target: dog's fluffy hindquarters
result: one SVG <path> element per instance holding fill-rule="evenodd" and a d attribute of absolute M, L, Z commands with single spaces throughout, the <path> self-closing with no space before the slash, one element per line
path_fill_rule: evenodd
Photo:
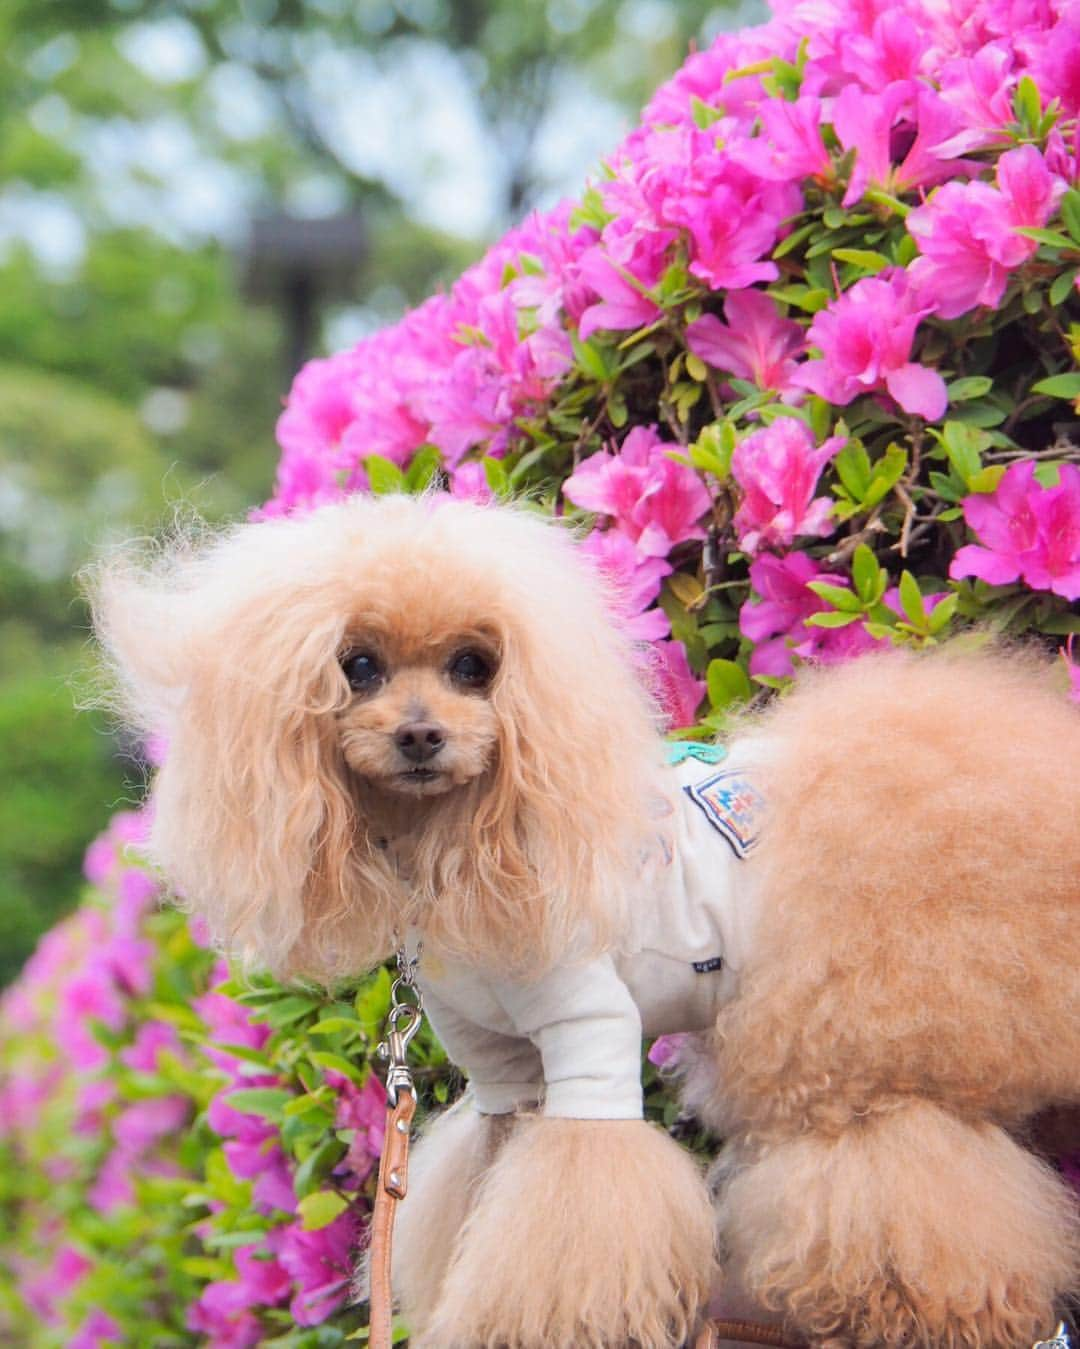
<path fill-rule="evenodd" d="M 525 510 L 427 498 L 351 499 L 300 517 L 243 525 L 193 550 L 180 545 L 149 566 L 122 556 L 100 568 L 94 586 L 97 627 L 117 669 L 129 719 L 169 741 L 156 785 L 152 851 L 178 891 L 227 948 L 285 975 L 354 976 L 422 939 L 420 974 L 437 1032 L 472 1079 L 470 1097 L 423 1138 L 399 1234 L 397 1283 L 419 1343 L 444 1349 L 550 1349 L 575 1345 L 669 1349 L 685 1339 L 703 1302 L 714 1259 L 707 1191 L 691 1158 L 640 1116 L 640 1034 L 714 1027 L 688 1096 L 731 1140 L 731 1175 L 720 1204 L 723 1242 L 734 1276 L 792 1329 L 824 1344 L 1026 1349 L 1076 1276 L 1075 1223 L 1061 1184 L 1004 1132 L 1043 1106 L 1080 1100 L 1080 966 L 1074 949 L 1080 896 L 1080 721 L 1035 658 L 949 651 L 925 658 L 895 652 L 809 677 L 773 711 L 746 721 L 732 750 L 665 767 L 653 710 L 602 585 L 562 529 Z"/>

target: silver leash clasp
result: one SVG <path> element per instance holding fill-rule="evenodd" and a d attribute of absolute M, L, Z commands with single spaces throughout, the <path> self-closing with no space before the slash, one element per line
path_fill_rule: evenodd
<path fill-rule="evenodd" d="M 378 1056 L 387 1061 L 386 1091 L 390 1106 L 396 1106 L 399 1091 L 403 1089 L 415 1094 L 414 1080 L 407 1062 L 408 1046 L 419 1030 L 423 1019 L 423 1002 L 420 990 L 415 980 L 415 972 L 423 946 L 418 945 L 416 955 L 410 958 L 402 947 L 397 950 L 398 975 L 391 986 L 390 1007 L 387 1019 L 384 1039 L 377 1047 Z"/>

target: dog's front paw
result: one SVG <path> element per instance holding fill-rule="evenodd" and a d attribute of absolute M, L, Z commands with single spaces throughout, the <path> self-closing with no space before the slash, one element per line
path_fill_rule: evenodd
<path fill-rule="evenodd" d="M 691 1158 L 661 1131 L 641 1121 L 581 1121 L 538 1117 L 521 1123 L 484 1180 L 443 1284 L 439 1304 L 420 1342 L 429 1349 L 622 1349 L 631 1343 L 644 1349 L 669 1349 L 687 1340 L 708 1293 L 713 1267 L 712 1217 L 704 1185 Z"/>

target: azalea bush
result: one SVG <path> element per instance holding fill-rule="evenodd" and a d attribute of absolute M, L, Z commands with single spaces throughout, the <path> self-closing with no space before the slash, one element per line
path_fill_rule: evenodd
<path fill-rule="evenodd" d="M 722 732 L 730 708 L 783 686 L 803 661 L 836 662 L 884 643 L 924 646 L 973 627 L 1029 636 L 1061 652 L 1062 697 L 1080 697 L 1073 645 L 1080 594 L 1080 9 L 1065 0 L 880 3 L 859 7 L 782 2 L 767 25 L 720 38 L 665 85 L 580 199 L 527 219 L 449 290 L 350 350 L 309 364 L 296 379 L 278 428 L 282 453 L 269 515 L 301 510 L 351 492 L 443 490 L 481 500 L 517 495 L 578 528 L 587 554 L 619 587 L 622 621 L 641 642 L 670 726 L 686 736 Z M 332 1345 L 365 1338 L 364 1311 L 347 1303 L 348 1270 L 365 1228 L 384 1100 L 371 1060 L 389 990 L 387 973 L 332 992 L 233 976 L 175 914 L 157 908 L 154 883 L 122 851 L 142 819 L 121 815 L 87 859 L 93 892 L 81 911 L 49 935 L 3 1004 L 2 1213 L 10 1278 L 0 1277 L 5 1337 L 37 1345 Z M 429 1036 L 417 1053 L 425 1108 L 447 1102 L 462 1085 Z M 676 1107 L 648 1066 L 649 1113 L 675 1127 Z"/>

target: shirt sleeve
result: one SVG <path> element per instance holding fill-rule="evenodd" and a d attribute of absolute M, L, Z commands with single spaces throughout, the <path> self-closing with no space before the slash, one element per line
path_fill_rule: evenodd
<path fill-rule="evenodd" d="M 522 1106 L 537 1104 L 543 1096 L 543 1067 L 537 1047 L 528 1040 L 491 1031 L 469 1020 L 425 985 L 424 990 L 424 1006 L 437 1036 L 450 1057 L 468 1076 L 477 1110 L 484 1114 L 507 1114 Z"/>
<path fill-rule="evenodd" d="M 540 1051 L 545 1085 L 543 1112 L 546 1116 L 585 1119 L 640 1119 L 643 1114 L 641 1079 L 641 1017 L 629 991 L 618 975 L 611 957 L 606 955 L 588 963 L 557 968 L 539 980 L 530 982 L 498 981 L 492 990 L 517 1030 Z"/>

